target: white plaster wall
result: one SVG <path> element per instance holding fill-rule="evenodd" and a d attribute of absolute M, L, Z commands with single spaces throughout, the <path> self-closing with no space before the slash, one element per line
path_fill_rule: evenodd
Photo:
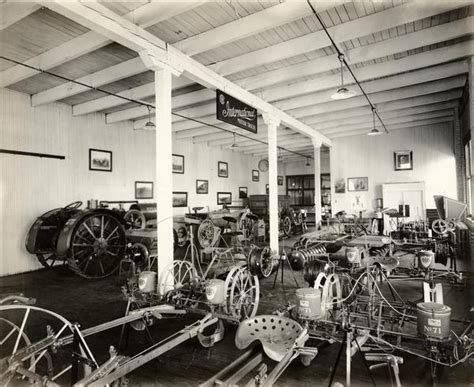
<path fill-rule="evenodd" d="M 367 215 L 372 214 L 375 207 L 374 199 L 382 196 L 382 183 L 389 183 L 425 181 L 426 208 L 435 208 L 433 195 L 445 195 L 456 199 L 456 178 L 452 128 L 450 124 L 441 124 L 428 127 L 393 131 L 389 135 L 373 136 L 362 135 L 334 139 L 330 153 L 332 205 L 333 213 L 343 210 L 349 213 L 354 213 L 354 204 L 358 195 Z M 394 171 L 393 152 L 399 150 L 413 150 L 413 171 Z M 347 192 L 347 177 L 368 177 L 369 183 L 368 191 L 362 192 Z M 334 184 L 337 178 L 344 178 L 346 182 L 346 194 L 334 194 Z"/>
<path fill-rule="evenodd" d="M 133 131 L 131 121 L 107 126 L 102 113 L 73 117 L 70 106 L 54 103 L 32 109 L 29 96 L 6 89 L 0 89 L 0 149 L 4 149 L 64 155 L 66 159 L 60 160 L 4 154 L 0 154 L 0 275 L 12 274 L 41 268 L 36 258 L 25 251 L 24 243 L 27 232 L 36 217 L 53 208 L 60 207 L 77 200 L 87 201 L 92 198 L 102 200 L 134 200 L 134 181 L 155 181 L 155 132 Z M 238 201 L 238 186 L 247 186 L 250 194 L 264 193 L 268 177 L 268 173 L 260 173 L 260 183 L 251 182 L 251 169 L 257 169 L 258 159 L 202 145 L 194 145 L 190 142 L 175 142 L 173 152 L 185 155 L 185 175 L 174 174 L 174 191 L 188 191 L 188 202 L 190 206 L 210 206 L 211 210 L 218 208 L 216 193 L 220 191 L 232 192 L 234 201 Z M 113 169 L 112 173 L 89 171 L 88 161 L 89 147 L 113 151 Z M 209 180 L 209 195 L 195 195 L 195 182 L 197 178 Z M 229 179 L 217 177 L 217 160 L 229 162 Z M 177 208 L 175 214 L 183 213 L 185 209 Z"/>
<path fill-rule="evenodd" d="M 173 153 L 180 154 L 185 156 L 185 174 L 173 174 L 173 185 L 175 191 L 184 191 L 188 192 L 188 207 L 201 206 L 209 206 L 211 211 L 223 207 L 217 204 L 217 192 L 232 192 L 232 205 L 237 206 L 242 205 L 242 201 L 239 197 L 238 188 L 241 186 L 248 188 L 248 195 L 265 194 L 265 187 L 268 182 L 268 172 L 260 172 L 260 177 L 259 182 L 253 182 L 251 178 L 252 169 L 258 169 L 259 158 L 244 155 L 240 152 L 233 152 L 230 150 L 223 150 L 218 147 L 210 147 L 204 143 L 193 144 L 191 140 L 178 140 L 174 142 Z M 196 194 L 196 179 L 209 180 L 209 194 Z M 217 169 L 218 161 L 228 162 L 228 178 L 218 177 Z M 186 208 L 174 208 L 175 215 L 185 213 Z"/>

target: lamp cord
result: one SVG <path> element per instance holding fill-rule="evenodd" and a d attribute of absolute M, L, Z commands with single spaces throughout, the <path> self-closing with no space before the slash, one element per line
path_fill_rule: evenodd
<path fill-rule="evenodd" d="M 375 105 L 371 101 L 367 94 L 358 80 L 355 75 L 341 50 L 339 49 L 334 40 L 330 34 L 324 22 L 314 8 L 310 1 L 311 0 L 306 0 L 313 13 L 318 20 L 324 31 L 328 37 L 332 45 L 335 49 L 338 55 L 338 57 L 341 62 L 341 68 L 343 62 L 346 67 L 366 99 L 372 111 L 377 117 L 385 131 L 388 135 L 389 132 L 383 121 L 377 111 Z M 341 80 L 342 78 L 342 67 L 341 69 Z"/>

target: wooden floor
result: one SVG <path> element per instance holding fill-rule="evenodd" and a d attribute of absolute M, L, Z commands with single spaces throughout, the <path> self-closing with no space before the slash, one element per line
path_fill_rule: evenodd
<path fill-rule="evenodd" d="M 124 315 L 126 303 L 121 294 L 117 276 L 97 281 L 83 279 L 75 275 L 66 268 L 56 268 L 52 270 L 45 270 L 0 278 L 0 294 L 18 292 L 36 298 L 38 306 L 50 309 L 62 315 L 71 321 L 78 321 L 83 329 Z M 197 385 L 205 381 L 239 356 L 240 352 L 234 345 L 235 326 L 226 323 L 226 335 L 223 341 L 210 348 L 202 348 L 196 339 L 187 342 L 145 365 L 128 376 L 130 385 L 137 386 L 153 385 L 158 386 L 186 386 Z M 322 350 L 309 367 L 305 367 L 297 360 L 293 362 L 279 380 L 277 385 L 286 386 L 302 386 L 327 385 L 339 348 L 339 344 L 332 344 Z M 280 306 L 294 299 L 297 286 L 290 271 L 286 268 L 284 272 L 284 284 L 278 279 L 275 289 L 272 288 L 273 277 L 261 281 L 261 299 L 259 314 L 270 313 Z M 401 367 L 401 380 L 403 385 L 415 385 L 426 386 L 431 384 L 426 361 L 403 354 L 404 363 Z M 453 309 L 453 317 L 463 319 L 467 317 L 472 302 L 469 296 L 470 287 L 445 287 L 445 300 Z M 155 343 L 199 318 L 199 316 L 189 315 L 178 319 L 157 321 L 159 322 L 149 330 Z M 448 386 L 458 385 L 463 386 L 472 385 L 472 366 L 467 363 L 455 368 L 445 370 L 440 384 Z M 119 328 L 91 338 L 90 344 L 99 362 L 107 359 L 109 345 L 117 345 L 119 334 Z M 353 363 L 353 385 L 368 386 L 373 384 L 359 356 L 355 356 Z M 149 340 L 144 333 L 132 331 L 125 354 L 135 354 L 149 345 Z M 411 281 L 404 281 L 393 285 L 406 297 L 413 300 L 421 297 L 421 282 Z M 373 372 L 377 386 L 391 385 L 386 369 L 381 369 Z M 335 380 L 345 384 L 344 356 L 342 357 Z M 302 272 L 296 272 L 295 277 L 300 287 L 306 286 L 303 280 Z M 291 245 L 291 241 L 287 241 L 286 246 Z"/>

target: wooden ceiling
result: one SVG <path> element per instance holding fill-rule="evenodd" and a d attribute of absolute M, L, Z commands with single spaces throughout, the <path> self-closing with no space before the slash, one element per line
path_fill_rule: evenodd
<path fill-rule="evenodd" d="M 336 52 L 305 0 L 273 1 L 190 1 L 162 2 L 143 0 L 123 2 L 99 1 L 106 7 L 121 17 L 136 24 L 211 69 L 331 139 L 351 135 L 365 135 L 372 127 L 372 116 L 370 108 L 348 73 L 344 71 L 345 84 L 358 93 L 350 99 L 335 101 L 329 98 L 340 84 L 339 61 Z M 453 121 L 468 74 L 467 60 L 474 54 L 473 35 L 473 2 L 450 0 L 427 1 L 383 0 L 343 1 L 311 1 L 321 17 L 390 131 L 421 126 L 443 125 Z M 28 2 L 10 2 L 0 3 L 0 44 L 2 56 L 130 98 L 153 102 L 153 74 L 145 68 L 137 53 L 110 40 L 47 8 Z M 0 86 L 31 94 L 33 107 L 57 101 L 72 105 L 74 115 L 103 112 L 108 123 L 131 120 L 135 128 L 141 128 L 147 120 L 147 108 L 4 60 L 0 60 Z M 179 114 L 230 130 L 241 131 L 215 120 L 214 92 L 183 77 L 173 79 L 173 110 Z M 231 149 L 235 137 L 214 127 L 173 116 L 173 129 L 177 140 L 192 138 L 194 142 Z M 282 125 L 277 133 L 279 146 L 309 155 L 313 152 L 310 139 Z M 237 136 L 238 151 L 259 156 L 266 153 L 265 145 Z M 262 119 L 256 138 L 266 141 L 266 131 Z M 283 151 L 282 156 L 292 161 L 292 156 Z"/>

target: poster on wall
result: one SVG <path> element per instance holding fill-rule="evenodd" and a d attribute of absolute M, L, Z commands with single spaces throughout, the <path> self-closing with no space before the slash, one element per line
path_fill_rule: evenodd
<path fill-rule="evenodd" d="M 248 187 L 239 187 L 239 199 L 244 199 L 248 197 Z"/>
<path fill-rule="evenodd" d="M 208 194 L 208 189 L 209 185 L 208 180 L 198 180 L 200 179 L 196 180 L 196 193 L 199 194 Z"/>
<path fill-rule="evenodd" d="M 346 191 L 346 186 L 345 179 L 343 178 L 338 178 L 340 179 L 336 179 L 335 184 L 335 193 L 345 193 Z"/>
<path fill-rule="evenodd" d="M 97 171 L 112 172 L 112 152 L 104 150 L 89 148 L 89 170 Z"/>
<path fill-rule="evenodd" d="M 219 120 L 246 130 L 257 134 L 257 109 L 250 106 L 227 94 L 220 90 L 216 90 L 216 118 Z"/>
<path fill-rule="evenodd" d="M 173 207 L 187 207 L 188 203 L 187 192 L 173 192 L 172 201 Z"/>
<path fill-rule="evenodd" d="M 411 151 L 398 151 L 394 152 L 394 167 L 395 171 L 410 170 L 414 169 L 413 168 L 413 152 Z"/>
<path fill-rule="evenodd" d="M 231 192 L 218 192 L 217 195 L 217 204 L 220 205 L 230 205 L 232 202 L 232 196 Z"/>
<path fill-rule="evenodd" d="M 184 174 L 184 156 L 182 155 L 173 154 L 172 157 L 172 172 L 178 174 Z"/>
<path fill-rule="evenodd" d="M 135 199 L 152 199 L 153 197 L 153 182 L 147 181 L 135 181 Z"/>
<path fill-rule="evenodd" d="M 368 177 L 353 177 L 347 179 L 347 185 L 348 191 L 367 191 L 368 189 Z"/>

